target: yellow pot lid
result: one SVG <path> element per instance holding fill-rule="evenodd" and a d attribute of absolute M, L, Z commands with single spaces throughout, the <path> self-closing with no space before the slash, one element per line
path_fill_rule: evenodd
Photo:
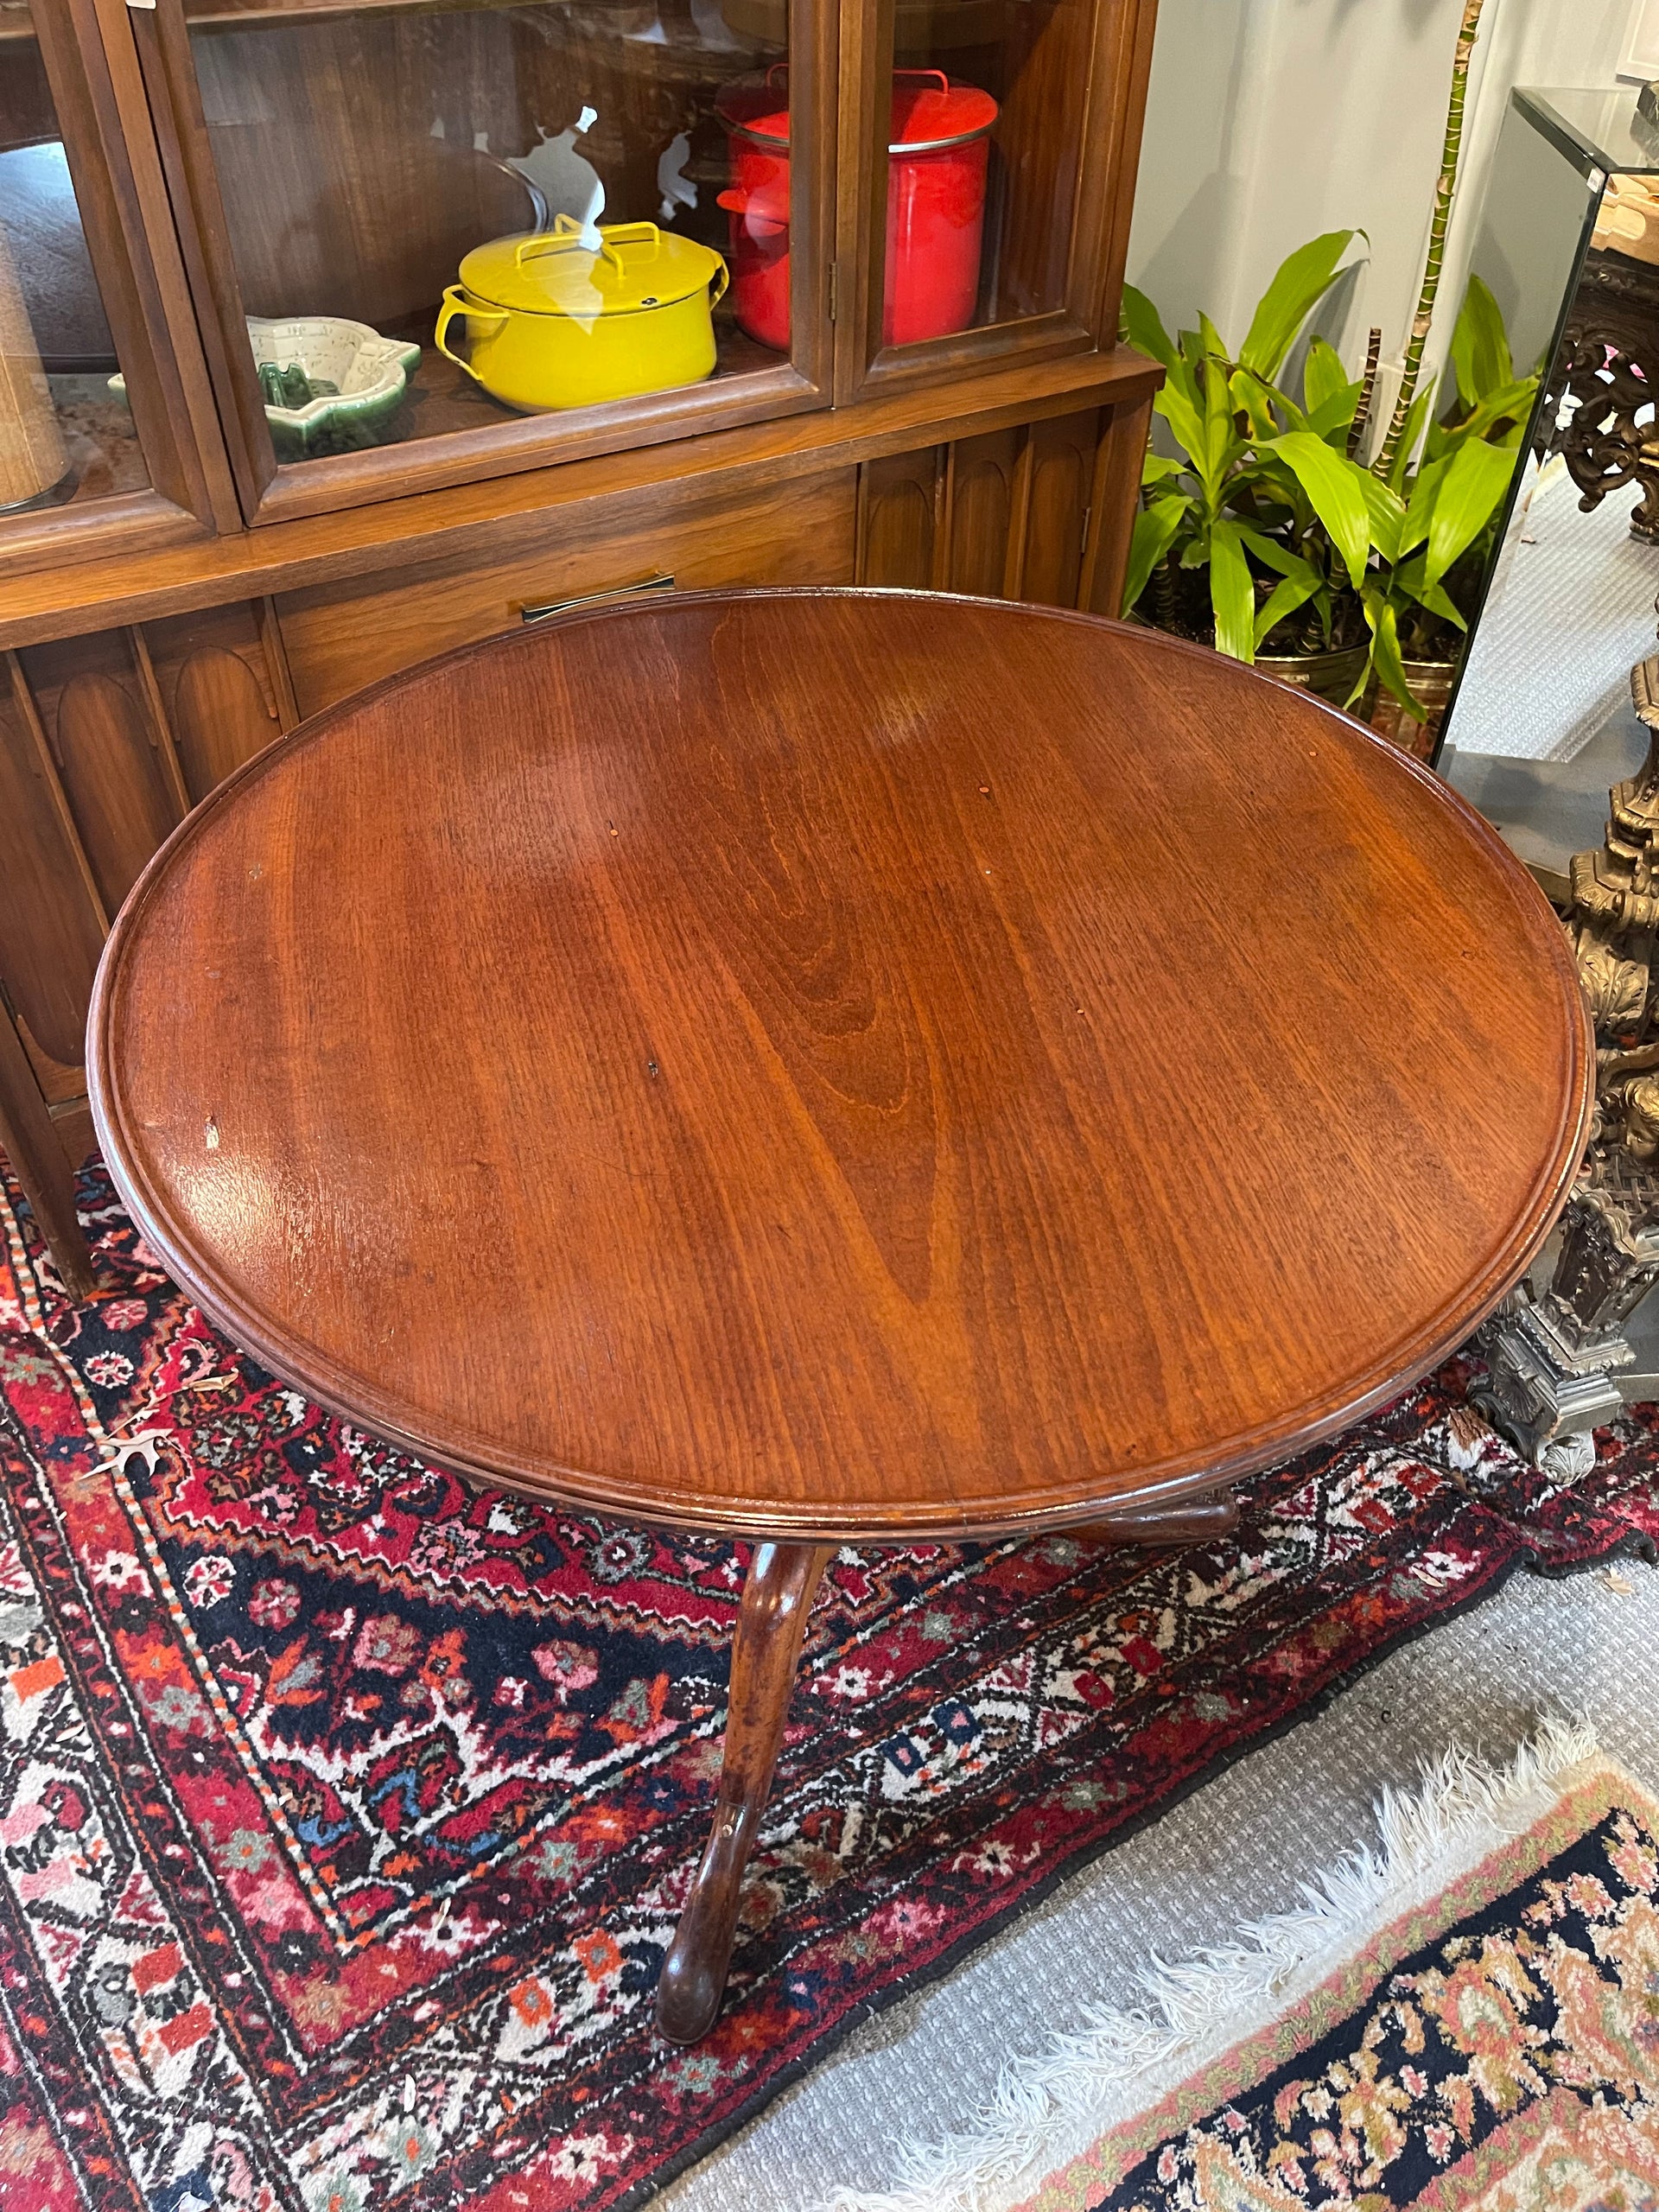
<path fill-rule="evenodd" d="M 459 274 L 461 286 L 478 300 L 511 310 L 569 316 L 586 323 L 598 316 L 626 314 L 669 304 L 703 289 L 725 264 L 714 250 L 646 222 L 599 226 L 600 247 L 583 245 L 582 226 L 561 214 L 551 231 L 500 238 L 474 248 L 461 259 Z"/>

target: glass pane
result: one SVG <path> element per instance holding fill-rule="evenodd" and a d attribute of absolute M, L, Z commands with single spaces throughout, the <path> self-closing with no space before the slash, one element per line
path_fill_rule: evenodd
<path fill-rule="evenodd" d="M 1041 315 L 1064 307 L 1094 26 L 1094 0 L 896 0 L 887 185 L 883 343 L 904 344 Z"/>
<path fill-rule="evenodd" d="M 0 514 L 131 492 L 146 485 L 147 473 L 123 389 L 110 387 L 118 363 L 88 255 L 56 114 L 26 0 L 7 0 L 0 8 Z"/>
<path fill-rule="evenodd" d="M 1567 395 L 1560 361 L 1551 362 L 1582 265 L 1598 205 L 1586 178 L 1546 115 L 1541 126 L 1538 94 L 1517 95 L 1504 115 L 1470 263 L 1472 278 L 1485 287 L 1500 327 L 1503 348 L 1516 379 L 1538 378 L 1537 399 L 1528 397 L 1512 478 L 1485 525 L 1446 575 L 1446 586 L 1469 624 L 1459 650 L 1445 729 L 1459 745 L 1460 685 L 1484 608 L 1501 563 L 1514 557 L 1520 522 L 1510 518 L 1515 500 L 1536 477 L 1531 456 L 1551 450 L 1569 429 L 1579 398 Z M 1471 374 L 1478 371 L 1478 351 L 1471 359 Z M 1456 390 L 1455 364 L 1447 380 Z"/>
<path fill-rule="evenodd" d="M 785 0 L 544 0 L 531 5 L 415 6 L 396 1 L 328 14 L 300 0 L 187 0 L 196 66 L 236 265 L 279 459 L 290 461 L 639 396 L 775 365 L 789 339 L 787 314 L 759 340 L 741 326 L 726 283 L 734 235 L 748 219 L 733 188 L 735 153 L 721 95 L 773 72 L 770 109 L 788 118 Z"/>

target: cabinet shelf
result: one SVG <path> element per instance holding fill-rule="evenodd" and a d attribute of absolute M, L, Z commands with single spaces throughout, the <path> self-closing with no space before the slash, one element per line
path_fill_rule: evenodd
<path fill-rule="evenodd" d="M 422 360 L 410 379 L 407 399 L 394 421 L 394 445 L 525 420 L 521 413 L 489 396 L 452 360 L 432 347 L 432 318 L 426 317 L 388 333 L 422 344 Z M 782 356 L 749 339 L 722 316 L 716 316 L 717 365 L 708 383 L 718 385 L 779 366 Z M 544 419 L 556 423 L 557 413 L 551 410 Z"/>
<path fill-rule="evenodd" d="M 65 505 L 90 502 L 145 488 L 149 476 L 131 414 L 124 402 L 108 391 L 102 376 L 53 377 L 50 380 L 57 417 L 76 474 L 74 489 Z"/>

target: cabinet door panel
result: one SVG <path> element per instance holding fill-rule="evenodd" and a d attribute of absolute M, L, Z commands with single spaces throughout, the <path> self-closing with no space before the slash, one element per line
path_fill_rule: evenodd
<path fill-rule="evenodd" d="M 202 523 L 232 519 L 222 443 L 201 362 L 174 226 L 124 20 L 113 39 L 101 35 L 95 0 L 0 0 L 0 569 L 48 569 L 61 563 L 192 538 Z"/>
<path fill-rule="evenodd" d="M 271 667 L 270 651 L 275 650 L 270 626 L 262 626 L 254 607 L 239 602 L 147 625 L 145 632 L 161 696 L 191 801 L 198 804 L 221 779 L 278 736 L 296 717 L 283 709 L 283 670 Z"/>
<path fill-rule="evenodd" d="M 851 582 L 854 571 L 855 471 L 848 469 L 783 485 L 739 501 L 700 486 L 671 487 L 647 504 L 631 500 L 623 517 L 611 503 L 537 516 L 534 534 L 510 558 L 464 560 L 455 556 L 363 582 L 289 594 L 276 602 L 299 709 L 307 715 L 369 683 L 443 652 L 520 625 L 524 609 L 671 575 L 678 588 Z"/>
<path fill-rule="evenodd" d="M 118 631 L 30 649 L 20 658 L 86 855 L 108 912 L 118 909 L 145 863 L 180 817 L 158 751 L 161 741 L 128 637 Z"/>
<path fill-rule="evenodd" d="M 1011 429 L 956 442 L 950 449 L 948 587 L 956 591 L 994 597 L 1003 594 L 1021 433 Z"/>
<path fill-rule="evenodd" d="M 0 682 L 0 980 L 35 1044 L 55 1063 L 79 1063 L 83 1055 L 85 1020 L 104 934 L 104 918 L 60 789 L 16 659 L 10 682 Z"/>
<path fill-rule="evenodd" d="M 920 452 L 885 457 L 867 463 L 861 472 L 858 582 L 872 586 L 925 589 L 937 587 L 940 580 L 936 572 L 944 448 L 929 448 Z"/>
<path fill-rule="evenodd" d="M 1112 512 L 1133 491 L 1106 479 L 1104 462 L 1115 455 L 1121 475 L 1132 460 L 1138 475 L 1139 458 L 1111 445 L 1110 417 L 1089 410 L 868 462 L 861 468 L 858 581 L 874 586 L 954 590 L 1066 607 L 1077 607 L 1084 584 L 1092 505 L 1096 498 Z M 1115 545 L 1108 550 L 1116 574 L 1122 560 Z"/>
<path fill-rule="evenodd" d="M 1032 425 L 1024 461 L 1027 473 L 1021 571 L 1016 596 L 1031 602 L 1069 607 L 1077 605 L 1098 432 L 1098 413 L 1093 410 Z"/>
<path fill-rule="evenodd" d="M 868 383 L 919 382 L 1003 360 L 1034 360 L 1114 344 L 1156 0 L 843 0 L 842 44 L 843 218 L 841 250 L 847 306 L 838 316 L 838 398 L 854 397 Z"/>

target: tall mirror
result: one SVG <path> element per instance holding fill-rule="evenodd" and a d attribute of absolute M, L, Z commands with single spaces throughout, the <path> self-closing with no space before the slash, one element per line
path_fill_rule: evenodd
<path fill-rule="evenodd" d="M 1593 1431 L 1628 1402 L 1659 1393 L 1659 977 L 1655 971 L 1659 822 L 1659 661 L 1654 631 L 1659 549 L 1659 87 L 1606 92 L 1516 92 L 1504 122 L 1473 262 L 1497 307 L 1516 360 L 1538 365 L 1540 388 L 1501 537 L 1494 542 L 1440 761 L 1441 772 L 1493 822 L 1531 868 L 1570 935 L 1597 1037 L 1598 1112 L 1582 1174 L 1551 1249 L 1486 1341 L 1491 1409 L 1540 1465 L 1577 1477 L 1594 1465 Z"/>

